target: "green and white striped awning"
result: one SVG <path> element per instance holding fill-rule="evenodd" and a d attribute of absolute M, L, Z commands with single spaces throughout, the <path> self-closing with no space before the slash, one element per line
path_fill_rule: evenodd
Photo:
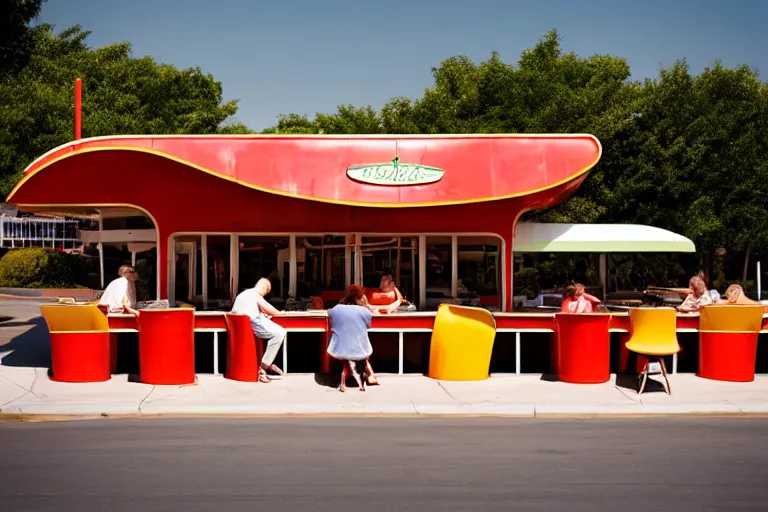
<path fill-rule="evenodd" d="M 552 224 L 523 222 L 518 224 L 513 244 L 513 252 L 518 253 L 574 253 L 578 252 L 601 253 L 642 252 L 695 252 L 695 246 L 691 240 L 670 231 L 650 226 L 627 224 Z"/>

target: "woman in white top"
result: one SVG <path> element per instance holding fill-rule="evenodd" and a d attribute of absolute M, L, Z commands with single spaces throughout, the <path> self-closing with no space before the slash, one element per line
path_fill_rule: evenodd
<path fill-rule="evenodd" d="M 106 306 L 108 313 L 121 313 L 125 312 L 138 316 L 139 312 L 135 309 L 136 303 L 136 294 L 135 283 L 137 276 L 135 269 L 127 265 L 122 265 L 118 272 L 119 277 L 111 282 L 104 291 L 99 301 L 99 305 Z"/>

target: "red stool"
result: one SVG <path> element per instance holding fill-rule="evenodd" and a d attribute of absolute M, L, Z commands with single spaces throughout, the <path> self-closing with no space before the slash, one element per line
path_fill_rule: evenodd
<path fill-rule="evenodd" d="M 110 367 L 111 352 L 108 320 L 95 305 L 41 305 L 40 309 L 49 329 L 51 347 L 52 369 L 52 381 L 78 383 L 107 381 L 111 378 Z"/>
<path fill-rule="evenodd" d="M 611 315 L 606 313 L 557 313 L 555 317 L 556 333 L 553 337 L 553 370 L 561 381 L 571 383 L 604 383 L 610 379 L 610 349 L 609 326 Z"/>
<path fill-rule="evenodd" d="M 245 382 L 257 382 L 259 377 L 259 369 L 264 350 L 262 340 L 255 338 L 249 316 L 227 312 L 226 319 L 228 333 L 227 342 L 227 361 L 225 378 Z"/>
<path fill-rule="evenodd" d="M 150 309 L 142 310 L 138 318 L 139 338 L 139 378 L 142 383 L 157 385 L 176 385 L 191 384 L 195 382 L 194 337 L 194 310 L 190 308 L 178 308 L 174 309 Z"/>
<path fill-rule="evenodd" d="M 762 305 L 726 305 L 708 305 L 700 308 L 699 347 L 699 356 L 697 376 L 714 380 L 738 382 L 749 382 L 754 381 L 759 331 L 761 331 L 764 309 Z"/>

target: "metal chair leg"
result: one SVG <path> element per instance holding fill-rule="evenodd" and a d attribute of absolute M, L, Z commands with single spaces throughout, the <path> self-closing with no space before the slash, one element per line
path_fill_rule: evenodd
<path fill-rule="evenodd" d="M 672 395 L 671 388 L 668 378 L 665 361 L 664 357 L 660 357 L 659 359 L 662 372 L 663 375 L 666 383 L 666 390 L 669 395 Z"/>
<path fill-rule="evenodd" d="M 644 367 L 642 371 L 638 377 L 639 388 L 638 389 L 638 395 L 642 394 L 645 388 L 647 382 L 648 376 L 648 368 L 649 364 L 647 360 L 645 361 Z"/>

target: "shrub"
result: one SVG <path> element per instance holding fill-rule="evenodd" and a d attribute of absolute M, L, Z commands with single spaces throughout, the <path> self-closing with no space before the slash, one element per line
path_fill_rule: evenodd
<path fill-rule="evenodd" d="M 50 249 L 34 248 L 12 249 L 0 259 L 0 287 L 17 288 L 71 288 L 84 284 L 87 278 L 87 266 L 83 257 Z"/>
<path fill-rule="evenodd" d="M 515 295 L 525 295 L 532 298 L 538 295 L 541 289 L 539 281 L 540 277 L 538 270 L 534 268 L 524 268 L 514 274 L 514 281 Z"/>

